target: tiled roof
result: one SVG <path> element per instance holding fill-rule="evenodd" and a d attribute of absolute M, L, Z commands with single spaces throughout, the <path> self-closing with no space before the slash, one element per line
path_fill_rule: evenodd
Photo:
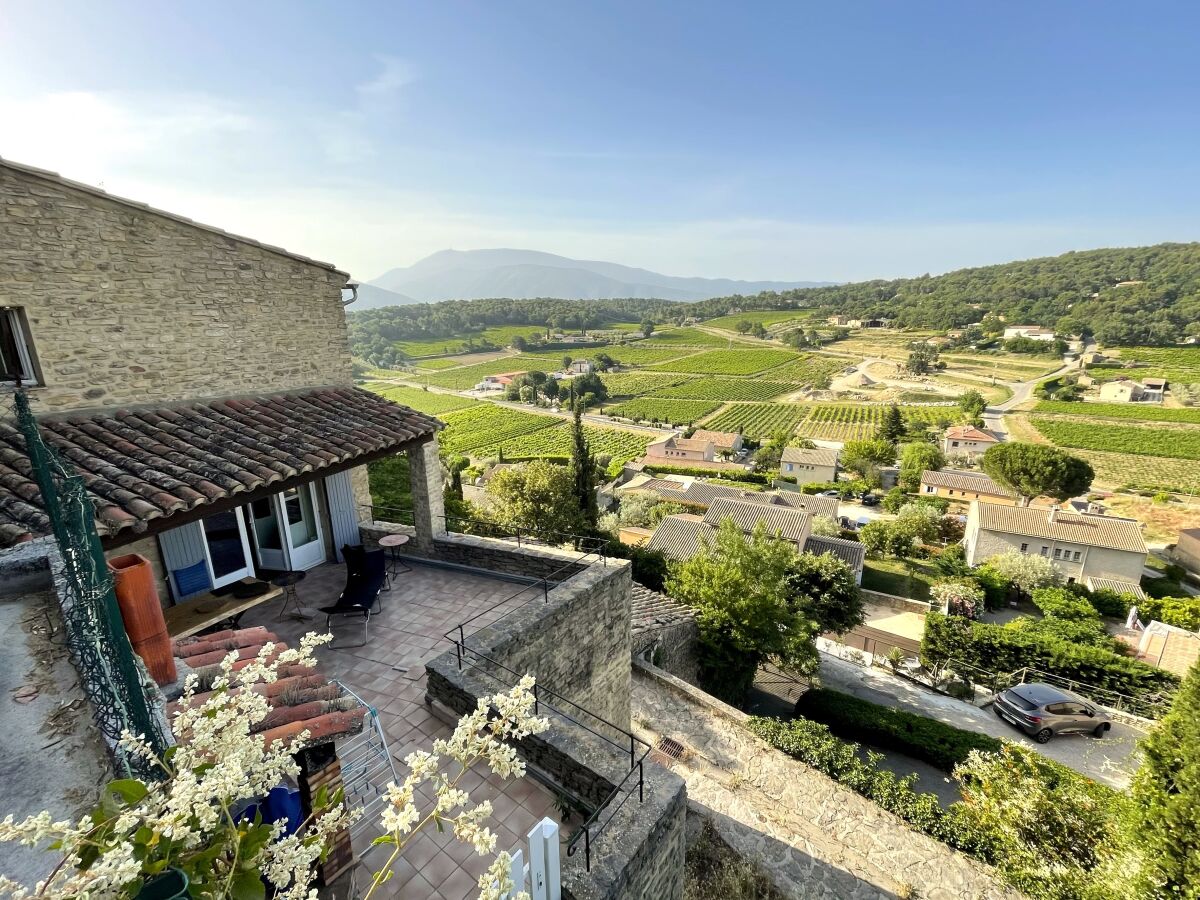
<path fill-rule="evenodd" d="M 712 442 L 716 448 L 731 448 L 742 435 L 735 432 L 727 432 L 698 429 L 692 433 L 692 439 Z"/>
<path fill-rule="evenodd" d="M 309 731 L 308 745 L 327 742 L 343 735 L 362 731 L 365 708 L 352 698 L 344 697 L 338 685 L 332 683 L 316 669 L 297 665 L 281 666 L 278 680 L 272 683 L 255 685 L 253 690 L 267 698 L 273 710 L 255 729 L 267 744 L 277 739 L 286 743 L 303 731 Z M 233 667 L 238 670 L 248 665 L 267 642 L 275 644 L 277 652 L 288 648 L 274 633 L 261 626 L 243 629 L 227 630 L 173 642 L 173 653 L 199 677 L 199 690 L 191 700 L 193 706 L 204 702 L 214 679 L 221 674 L 220 664 L 229 652 L 236 651 L 240 660 Z M 179 706 L 178 702 L 168 705 L 168 714 L 172 715 Z M 181 740 L 186 740 L 186 735 L 176 735 Z"/>
<path fill-rule="evenodd" d="M 837 466 L 839 453 L 836 449 L 822 448 L 807 448 L 785 447 L 781 456 L 781 462 L 788 463 L 818 466 Z"/>
<path fill-rule="evenodd" d="M 244 244 L 255 247 L 305 263 L 325 269 L 348 278 L 349 274 L 338 269 L 332 265 L 246 237 L 233 234 L 217 227 L 197 222 L 187 217 L 155 208 L 141 202 L 111 194 L 101 188 L 68 179 L 54 172 L 0 158 L 0 166 L 75 190 L 83 192 L 157 216 L 169 219 Z"/>
<path fill-rule="evenodd" d="M 708 531 L 701 517 L 690 514 L 677 514 L 664 517 L 646 546 L 648 550 L 660 552 L 669 559 L 682 560 L 690 559 L 696 552 L 699 547 L 701 539 Z"/>
<path fill-rule="evenodd" d="M 745 533 L 751 532 L 761 520 L 769 533 L 777 535 L 787 540 L 799 542 L 809 533 L 809 514 L 802 510 L 759 503 L 748 503 L 742 500 L 717 499 L 710 506 L 703 520 L 708 526 L 717 527 L 728 517 Z"/>
<path fill-rule="evenodd" d="M 804 510 L 814 515 L 823 515 L 836 519 L 839 507 L 839 498 L 805 494 L 795 491 L 751 491 L 699 481 L 687 483 L 658 478 L 651 478 L 639 483 L 631 483 L 621 487 L 622 492 L 647 491 L 655 492 L 662 499 L 687 505 L 707 508 L 717 499 L 722 498 L 766 505 L 775 505 Z"/>
<path fill-rule="evenodd" d="M 631 593 L 631 628 L 634 635 L 694 618 L 694 613 L 691 608 L 668 596 L 651 590 L 634 582 Z"/>
<path fill-rule="evenodd" d="M 865 557 L 865 548 L 860 542 L 834 537 L 817 536 L 813 535 L 807 539 L 804 548 L 805 553 L 820 555 L 826 553 L 831 553 L 843 561 L 856 573 L 861 572 Z"/>
<path fill-rule="evenodd" d="M 977 514 L 981 529 L 994 532 L 1019 535 L 1096 547 L 1101 547 L 1145 554 L 1146 548 L 1138 523 L 1129 519 L 1051 510 L 1034 507 L 1018 507 L 972 501 L 972 515 Z"/>
<path fill-rule="evenodd" d="M 820 515 L 836 520 L 838 515 L 841 500 L 837 497 L 809 494 L 793 491 L 782 490 L 771 495 L 778 505 L 784 505 L 803 510 L 815 516 Z"/>
<path fill-rule="evenodd" d="M 958 470 L 927 470 L 922 473 L 921 484 L 1005 497 L 1015 498 L 1016 494 L 997 484 L 985 474 Z"/>
<path fill-rule="evenodd" d="M 964 440 L 990 442 L 999 442 L 999 438 L 992 432 L 969 425 L 957 425 L 946 429 L 945 438 Z"/>
<path fill-rule="evenodd" d="M 95 509 L 98 532 L 105 536 L 145 531 L 148 522 L 287 480 L 394 449 L 433 435 L 442 424 L 436 419 L 358 388 L 321 388 L 296 393 L 196 402 L 151 409 L 128 409 L 99 414 L 46 418 L 39 422 L 44 439 L 82 475 Z M 0 422 L 0 546 L 6 546 L 50 529 L 34 479 L 22 435 L 9 422 Z"/>
<path fill-rule="evenodd" d="M 1146 596 L 1140 585 L 1122 580 L 1088 576 L 1086 580 L 1086 586 L 1093 591 L 1106 590 L 1121 594 L 1131 594 L 1140 599 L 1145 599 Z"/>
<path fill-rule="evenodd" d="M 684 438 L 672 435 L 650 443 L 647 449 L 658 447 L 669 449 L 704 451 L 709 450 L 713 442 L 705 440 Z"/>

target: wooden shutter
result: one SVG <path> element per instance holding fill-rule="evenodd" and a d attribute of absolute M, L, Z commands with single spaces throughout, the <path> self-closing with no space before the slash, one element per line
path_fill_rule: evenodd
<path fill-rule="evenodd" d="M 172 595 L 177 602 L 211 589 L 211 584 L 200 590 L 194 590 L 183 596 L 179 595 L 177 585 L 172 573 L 190 567 L 207 559 L 207 551 L 202 522 L 196 521 L 158 534 L 158 539 L 163 562 Z"/>
<path fill-rule="evenodd" d="M 336 558 L 339 562 L 343 561 L 341 549 L 344 545 L 358 546 L 362 543 L 354 494 L 349 469 L 324 478 L 325 488 L 332 530 L 332 535 Z"/>

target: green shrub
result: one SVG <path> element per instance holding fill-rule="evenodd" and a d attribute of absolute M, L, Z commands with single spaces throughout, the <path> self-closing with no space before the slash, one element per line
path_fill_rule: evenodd
<path fill-rule="evenodd" d="M 1090 601 L 1100 614 L 1110 617 L 1124 619 L 1128 614 L 1130 606 L 1136 603 L 1136 598 L 1133 594 L 1121 593 L 1105 589 L 1090 592 L 1088 596 Z"/>
<path fill-rule="evenodd" d="M 1007 605 L 1010 589 L 1009 580 L 986 563 L 973 571 L 973 575 L 983 588 L 985 595 L 985 605 L 988 610 L 999 610 Z"/>
<path fill-rule="evenodd" d="M 1143 590 L 1150 598 L 1163 599 L 1178 593 L 1180 589 L 1178 582 L 1166 577 L 1159 578 L 1147 578 L 1143 580 L 1142 585 Z"/>
<path fill-rule="evenodd" d="M 1069 621 L 1099 620 L 1099 614 L 1095 607 L 1086 599 L 1065 588 L 1046 587 L 1034 590 L 1031 596 L 1033 604 L 1046 616 Z"/>
<path fill-rule="evenodd" d="M 655 474 L 667 474 L 688 475 L 700 477 L 719 477 L 725 480 L 761 484 L 770 484 L 770 478 L 767 474 L 756 472 L 750 472 L 732 469 L 728 470 L 720 470 L 700 467 L 676 466 L 655 464 L 645 466 L 645 471 Z"/>
<path fill-rule="evenodd" d="M 1031 635 L 1074 643 L 1103 647 L 1119 653 L 1122 649 L 1122 644 L 1108 634 L 1101 620 L 1072 620 L 1049 617 L 1040 619 L 1024 616 L 1020 616 L 1006 623 L 1004 627 Z"/>
<path fill-rule="evenodd" d="M 816 689 L 804 693 L 797 705 L 797 712 L 804 717 L 826 724 L 838 736 L 896 750 L 914 758 L 925 761 L 948 773 L 974 749 L 990 752 L 999 751 L 1002 742 L 990 736 L 963 730 L 933 719 L 877 704 L 832 690 Z"/>
<path fill-rule="evenodd" d="M 1139 618 L 1145 621 L 1155 620 L 1191 631 L 1200 630 L 1200 597 L 1166 597 L 1160 598 L 1149 597 L 1137 603 Z"/>
<path fill-rule="evenodd" d="M 1029 667 L 1088 685 L 1137 697 L 1174 691 L 1180 680 L 1170 673 L 1114 652 L 1108 648 L 1073 644 L 1054 636 L 981 622 L 973 622 L 932 612 L 927 616 L 921 648 L 922 657 L 934 664 L 955 660 L 995 673 L 1006 673 Z"/>

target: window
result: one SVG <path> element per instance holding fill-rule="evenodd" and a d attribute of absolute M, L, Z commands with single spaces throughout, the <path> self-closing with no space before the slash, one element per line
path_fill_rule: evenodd
<path fill-rule="evenodd" d="M 1041 547 L 1040 555 L 1044 557 L 1049 557 L 1049 547 L 1045 545 Z"/>
<path fill-rule="evenodd" d="M 1054 560 L 1058 560 L 1062 558 L 1062 552 L 1061 548 L 1055 548 L 1053 554 Z"/>
<path fill-rule="evenodd" d="M 925 493 L 931 494 L 935 492 L 935 486 L 931 485 L 925 485 Z"/>
<path fill-rule="evenodd" d="M 955 440 L 956 441 L 952 441 L 951 446 L 954 447 L 958 447 L 959 445 L 959 441 Z"/>
<path fill-rule="evenodd" d="M 1072 555 L 1072 561 L 1076 562 L 1080 561 L 1081 557 L 1081 551 L 1074 551 Z"/>
<path fill-rule="evenodd" d="M 1024 542 L 1020 544 L 1020 552 L 1027 552 L 1029 547 L 1028 543 Z"/>
<path fill-rule="evenodd" d="M 14 307 L 1 307 L 0 312 L 0 378 L 6 381 L 14 381 L 19 378 L 24 383 L 37 383 L 38 379 L 34 366 L 22 309 Z"/>

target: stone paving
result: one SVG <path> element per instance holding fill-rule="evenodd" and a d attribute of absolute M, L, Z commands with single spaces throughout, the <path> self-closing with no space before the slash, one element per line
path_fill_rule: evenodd
<path fill-rule="evenodd" d="M 524 604 L 532 595 L 515 582 L 491 576 L 438 568 L 412 561 L 412 572 L 398 574 L 382 595 L 382 611 L 371 617 L 368 643 L 363 647 L 321 648 L 317 654 L 323 673 L 342 682 L 378 710 L 399 775 L 404 776 L 403 758 L 416 749 L 429 749 L 434 739 L 450 735 L 451 727 L 425 704 L 425 662 L 454 647 L 442 635 L 458 624 L 500 603 L 500 607 L 477 620 L 467 633 Z M 448 835 L 430 831 L 415 838 L 395 865 L 393 878 L 372 897 L 390 900 L 461 900 L 478 895 L 477 879 L 488 861 Z M 461 782 L 476 801 L 491 799 L 495 812 L 488 824 L 497 834 L 500 851 L 524 846 L 526 833 L 546 815 L 556 819 L 553 796 L 533 779 L 506 781 L 472 772 Z M 298 587 L 299 600 L 314 619 L 300 622 L 289 615 L 278 621 L 279 602 L 252 610 L 241 621 L 242 626 L 264 625 L 292 645 L 306 632 L 324 630 L 325 618 L 316 608 L 335 603 L 346 578 L 344 566 L 329 564 L 309 571 Z M 357 885 L 341 884 L 329 897 L 345 900 L 366 894 L 371 872 L 388 857 L 387 847 L 371 849 L 356 873 Z M 333 619 L 334 647 L 362 640 L 361 619 Z M 356 841 L 355 852 L 366 850 L 368 837 Z"/>
<path fill-rule="evenodd" d="M 816 771 L 768 746 L 741 725 L 744 715 L 663 674 L 650 675 L 635 666 L 633 684 L 633 718 L 638 735 L 652 742 L 668 736 L 687 748 L 681 761 L 656 754 L 687 782 L 689 802 L 712 819 L 722 837 L 742 855 L 763 867 L 786 897 L 828 900 L 885 900 L 914 895 L 930 900 L 1012 900 L 1021 896 L 996 882 L 988 868 L 907 827 L 902 821 Z"/>

